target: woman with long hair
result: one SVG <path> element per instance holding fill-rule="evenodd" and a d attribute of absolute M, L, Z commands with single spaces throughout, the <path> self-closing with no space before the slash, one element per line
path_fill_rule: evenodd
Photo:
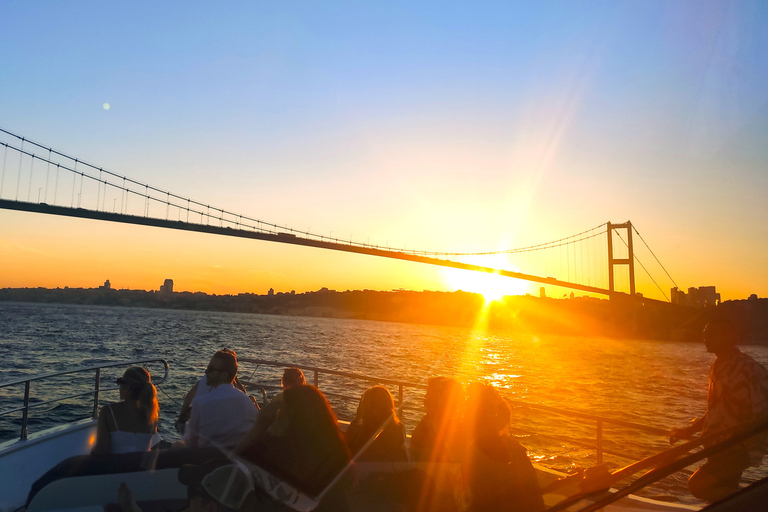
<path fill-rule="evenodd" d="M 360 456 L 359 461 L 387 461 L 392 462 L 409 460 L 405 446 L 405 430 L 402 422 L 398 419 L 395 409 L 394 399 L 388 389 L 382 386 L 374 386 L 365 391 L 360 402 L 355 419 L 349 426 L 345 434 L 345 439 L 352 453 L 356 454 L 382 429 L 381 433 Z"/>
<path fill-rule="evenodd" d="M 159 409 L 156 388 L 152 383 L 150 373 L 142 367 L 129 367 L 116 382 L 119 386 L 119 394 L 121 402 L 106 405 L 102 407 L 99 416 L 97 430 L 97 438 L 92 453 L 99 455 L 111 453 L 123 453 L 147 451 L 151 449 L 153 437 L 156 435 Z"/>
<path fill-rule="evenodd" d="M 283 390 L 284 404 L 277 413 L 285 423 L 285 430 L 278 435 L 268 433 L 241 454 L 245 459 L 258 465 L 275 476 L 311 496 L 319 496 L 343 472 L 348 468 L 350 457 L 335 416 L 327 400 L 320 390 L 313 386 L 299 385 Z M 347 473 L 334 486 L 326 491 L 315 512 L 342 512 L 348 509 L 344 489 L 351 484 L 351 476 Z M 257 493 L 257 499 L 266 499 L 265 495 Z"/>

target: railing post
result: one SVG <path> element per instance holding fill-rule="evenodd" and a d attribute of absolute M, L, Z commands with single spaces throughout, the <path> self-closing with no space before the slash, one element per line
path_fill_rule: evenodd
<path fill-rule="evenodd" d="M 314 385 L 315 387 L 319 387 L 319 375 L 318 370 L 314 370 Z"/>
<path fill-rule="evenodd" d="M 399 418 L 402 423 L 404 421 L 403 414 L 403 385 L 399 383 L 398 387 L 399 403 Z"/>
<path fill-rule="evenodd" d="M 99 401 L 100 383 L 100 368 L 96 368 L 95 387 L 94 396 L 93 415 L 93 419 L 98 419 L 98 405 Z"/>
<path fill-rule="evenodd" d="M 602 440 L 603 420 L 597 420 L 597 465 L 602 464 L 603 460 L 603 444 Z"/>
<path fill-rule="evenodd" d="M 28 379 L 25 383 L 24 398 L 23 404 L 22 423 L 20 437 L 21 440 L 27 440 L 28 436 L 28 427 L 27 429 L 28 419 L 29 400 L 31 383 Z"/>

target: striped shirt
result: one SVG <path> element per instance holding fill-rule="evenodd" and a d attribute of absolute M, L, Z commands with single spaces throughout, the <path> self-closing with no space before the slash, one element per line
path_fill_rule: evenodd
<path fill-rule="evenodd" d="M 706 413 L 702 434 L 714 433 L 729 429 L 743 423 L 748 423 L 768 414 L 768 370 L 750 356 L 742 352 L 736 348 L 734 353 L 724 357 L 718 357 L 710 371 Z M 748 452 L 753 466 L 759 466 L 768 445 L 765 433 L 741 444 Z M 725 435 L 715 441 L 723 440 L 729 436 Z"/>

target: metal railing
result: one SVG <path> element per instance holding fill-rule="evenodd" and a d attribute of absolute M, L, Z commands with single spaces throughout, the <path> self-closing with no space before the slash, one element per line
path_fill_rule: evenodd
<path fill-rule="evenodd" d="M 165 372 L 161 379 L 153 378 L 153 384 L 158 385 L 166 381 L 169 373 L 169 365 L 163 358 L 145 359 L 108 363 L 87 367 L 50 373 L 3 383 L 0 383 L 0 389 L 24 385 L 24 393 L 22 406 L 6 410 L 0 412 L 0 417 L 17 412 L 22 411 L 22 419 L 19 440 L 26 440 L 28 435 L 29 409 L 88 395 L 93 395 L 93 411 L 92 415 L 94 419 L 98 418 L 98 412 L 99 398 L 101 391 L 107 391 L 118 389 L 118 385 L 101 387 L 101 370 L 107 368 L 140 365 L 159 362 L 163 364 Z M 30 404 L 32 383 L 51 379 L 59 376 L 83 372 L 95 372 L 94 385 L 93 390 L 71 394 Z"/>
<path fill-rule="evenodd" d="M 319 378 L 321 374 L 340 376 L 350 379 L 363 381 L 375 384 L 384 384 L 393 385 L 398 387 L 397 398 L 398 414 L 402 420 L 404 405 L 404 387 L 426 389 L 426 385 L 397 380 L 380 378 L 349 372 L 327 369 L 311 366 L 279 362 L 259 359 L 247 358 L 238 358 L 239 364 L 246 363 L 276 367 L 281 368 L 294 367 L 306 372 L 312 372 L 312 382 L 314 386 L 319 387 Z M 324 392 L 325 396 L 347 400 L 359 400 L 360 396 L 353 396 L 336 393 Z M 243 382 L 247 385 L 249 381 Z"/>
<path fill-rule="evenodd" d="M 504 396 L 507 401 L 513 406 L 589 421 L 596 423 L 595 445 L 581 445 L 584 447 L 596 450 L 597 464 L 603 464 L 603 454 L 608 454 L 626 458 L 632 458 L 623 454 L 606 450 L 603 446 L 603 427 L 607 425 L 628 428 L 654 435 L 665 436 L 669 435 L 669 430 L 628 421 L 610 418 L 582 412 L 536 404 L 521 401 Z M 349 372 L 321 368 L 312 366 L 295 364 L 259 359 L 245 358 L 238 358 L 239 364 L 246 363 L 270 366 L 279 368 L 294 367 L 312 373 L 312 383 L 319 388 L 320 375 L 331 375 L 377 384 L 382 384 L 396 386 L 398 390 L 396 400 L 399 416 L 402 421 L 404 409 L 418 411 L 423 409 L 404 406 L 404 388 L 410 388 L 426 390 L 427 385 L 397 380 L 381 378 Z M 360 396 L 353 396 L 323 391 L 326 396 L 346 400 L 359 400 Z M 559 441 L 563 441 L 575 444 L 580 444 L 575 440 L 559 436 L 547 436 Z"/>

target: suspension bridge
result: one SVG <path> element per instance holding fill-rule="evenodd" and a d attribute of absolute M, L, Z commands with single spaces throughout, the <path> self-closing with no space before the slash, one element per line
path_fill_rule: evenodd
<path fill-rule="evenodd" d="M 638 256 L 635 241 L 639 240 L 656 265 L 673 284 L 672 278 L 630 221 L 619 223 L 608 222 L 582 232 L 550 242 L 515 249 L 475 252 L 445 252 L 397 248 L 337 238 L 264 221 L 191 199 L 135 180 L 0 128 L 0 147 L 3 151 L 0 173 L 0 208 L 215 234 L 327 249 L 409 261 L 498 275 L 610 297 L 632 297 L 645 302 L 669 302 L 667 295 Z M 659 301 L 637 295 L 635 273 L 638 266 L 666 300 Z"/>

